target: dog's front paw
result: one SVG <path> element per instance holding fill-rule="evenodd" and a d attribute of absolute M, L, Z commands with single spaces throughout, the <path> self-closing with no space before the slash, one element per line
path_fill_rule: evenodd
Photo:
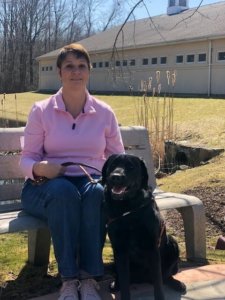
<path fill-rule="evenodd" d="M 112 281 L 109 285 L 109 289 L 111 293 L 115 293 L 119 291 L 120 290 L 119 285 L 117 280 Z"/>
<path fill-rule="evenodd" d="M 167 279 L 165 283 L 171 288 L 178 292 L 182 293 L 180 294 L 185 294 L 186 292 L 186 285 L 182 282 L 176 279 L 171 276 L 171 277 Z"/>

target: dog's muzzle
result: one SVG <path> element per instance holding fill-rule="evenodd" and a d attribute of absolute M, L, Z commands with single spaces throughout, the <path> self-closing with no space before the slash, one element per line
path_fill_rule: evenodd
<path fill-rule="evenodd" d="M 113 199 L 118 200 L 122 200 L 124 195 L 127 190 L 127 187 L 125 183 L 125 179 L 126 179 L 125 175 L 124 175 L 119 172 L 113 172 L 109 177 L 109 183 L 111 188 L 110 188 Z"/>

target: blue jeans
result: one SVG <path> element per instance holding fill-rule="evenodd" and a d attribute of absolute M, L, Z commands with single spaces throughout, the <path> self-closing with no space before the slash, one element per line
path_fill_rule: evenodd
<path fill-rule="evenodd" d="M 98 183 L 90 183 L 89 179 L 85 176 L 75 177 L 70 177 L 62 176 L 50 180 L 40 185 L 33 185 L 30 179 L 25 182 L 21 197 L 23 208 L 27 213 L 42 219 L 46 220 L 50 229 L 55 255 L 58 265 L 59 272 L 63 278 L 72 278 L 79 277 L 82 272 L 90 274 L 92 276 L 99 276 L 103 275 L 103 267 L 102 252 L 104 240 L 104 225 L 102 213 L 103 191 L 103 187 Z M 93 178 L 98 179 L 99 176 L 92 175 Z"/>

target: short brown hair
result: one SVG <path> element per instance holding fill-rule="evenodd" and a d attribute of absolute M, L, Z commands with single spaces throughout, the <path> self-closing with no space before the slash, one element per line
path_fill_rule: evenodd
<path fill-rule="evenodd" d="M 56 64 L 59 69 L 61 69 L 62 62 L 66 59 L 67 55 L 70 53 L 74 54 L 77 58 L 84 58 L 87 62 L 89 70 L 91 69 L 91 66 L 90 57 L 87 50 L 80 44 L 76 43 L 72 43 L 63 47 L 60 51 L 57 58 Z"/>

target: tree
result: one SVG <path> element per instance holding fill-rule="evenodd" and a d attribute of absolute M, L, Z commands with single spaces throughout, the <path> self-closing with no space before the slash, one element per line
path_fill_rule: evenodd
<path fill-rule="evenodd" d="M 3 24 L 3 42 L 0 44 L 3 51 L 2 64 L 1 73 L 2 81 L 0 87 L 4 92 L 9 92 L 13 90 L 18 91 L 25 91 L 27 86 L 32 86 L 34 82 L 33 73 L 33 52 L 36 40 L 42 30 L 44 29 L 43 22 L 46 17 L 46 12 L 45 2 L 41 0 L 21 0 L 17 1 L 9 0 L 5 0 L 0 3 L 2 5 L 0 8 L 0 24 Z"/>

